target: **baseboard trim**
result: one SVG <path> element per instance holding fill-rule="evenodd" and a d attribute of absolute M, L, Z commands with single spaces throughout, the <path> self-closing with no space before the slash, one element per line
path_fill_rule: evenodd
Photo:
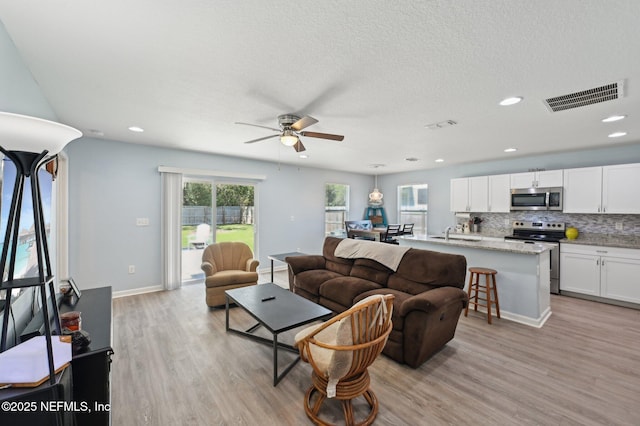
<path fill-rule="evenodd" d="M 164 290 L 163 286 L 158 285 L 156 286 L 151 286 L 126 290 L 119 291 L 113 292 L 112 297 L 114 299 L 118 298 L 155 292 Z"/>
<path fill-rule="evenodd" d="M 268 267 L 262 268 L 258 268 L 257 272 L 260 274 L 270 274 L 271 270 L 270 266 Z M 274 266 L 274 272 L 285 271 L 289 268 L 288 267 L 285 263 L 285 265 Z"/>
<path fill-rule="evenodd" d="M 541 314 L 539 318 L 533 318 L 505 311 L 501 309 L 501 319 L 503 319 L 519 323 L 524 325 L 531 326 L 537 328 L 541 328 L 552 314 L 550 307 Z M 487 312 L 486 307 L 479 306 L 478 312 L 482 312 L 486 315 Z M 492 309 L 492 317 L 494 320 L 498 317 L 495 317 L 495 309 Z M 470 313 L 472 310 L 470 308 Z"/>

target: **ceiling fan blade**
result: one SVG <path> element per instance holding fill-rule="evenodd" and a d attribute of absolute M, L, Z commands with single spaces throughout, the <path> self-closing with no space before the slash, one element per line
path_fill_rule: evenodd
<path fill-rule="evenodd" d="M 291 125 L 291 128 L 296 131 L 299 131 L 318 122 L 316 119 L 307 115 L 301 118 L 297 121 Z"/>
<path fill-rule="evenodd" d="M 300 140 L 298 138 L 298 142 L 292 147 L 294 148 L 296 152 L 302 152 L 306 150 L 306 149 Z"/>
<path fill-rule="evenodd" d="M 342 135 L 329 134 L 325 133 L 311 132 L 302 132 L 299 134 L 306 137 L 310 137 L 319 138 L 340 141 L 344 140 L 344 136 Z"/>
<path fill-rule="evenodd" d="M 274 134 L 276 135 L 272 135 L 255 139 L 244 142 L 245 144 L 249 144 L 272 138 L 279 137 L 280 135 L 278 134 Z"/>
<path fill-rule="evenodd" d="M 254 124 L 241 122 L 235 122 L 234 124 L 244 125 L 256 127 L 264 128 L 278 132 L 280 132 L 280 129 L 273 128 L 271 127 Z"/>

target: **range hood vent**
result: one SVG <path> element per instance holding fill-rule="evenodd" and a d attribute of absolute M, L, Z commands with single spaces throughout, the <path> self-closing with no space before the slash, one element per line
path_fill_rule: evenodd
<path fill-rule="evenodd" d="M 545 104 L 552 112 L 556 112 L 590 105 L 597 103 L 615 100 L 624 97 L 624 80 L 602 86 L 565 95 L 551 98 L 545 100 Z"/>

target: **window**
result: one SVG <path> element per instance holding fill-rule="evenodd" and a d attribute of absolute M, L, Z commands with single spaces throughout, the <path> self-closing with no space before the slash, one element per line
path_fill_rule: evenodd
<path fill-rule="evenodd" d="M 414 223 L 413 234 L 426 235 L 427 231 L 428 194 L 428 184 L 415 184 L 413 185 L 402 185 L 398 186 L 398 215 L 401 224 Z"/>
<path fill-rule="evenodd" d="M 344 221 L 348 218 L 349 204 L 349 185 L 329 183 L 325 187 L 325 234 L 340 236 L 345 234 Z"/>

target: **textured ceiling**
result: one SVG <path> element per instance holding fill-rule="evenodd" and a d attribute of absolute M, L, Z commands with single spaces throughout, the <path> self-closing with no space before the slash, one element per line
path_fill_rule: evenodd
<path fill-rule="evenodd" d="M 640 142 L 640 96 L 635 88 L 640 78 L 640 38 L 638 34 L 640 1 L 587 0 L 329 1 L 116 0 L 107 2 L 94 0 L 1 0 L 0 19 L 61 122 L 82 130 L 86 135 L 137 143 L 172 147 L 371 174 L 371 164 L 385 164 L 376 174 L 422 169 L 485 160 Z M 343 142 L 303 137 L 309 159 L 301 160 L 293 149 L 281 145 L 276 138 L 252 144 L 242 142 L 271 134 L 270 130 L 234 124 L 237 120 L 277 128 L 277 116 L 284 113 L 309 114 L 320 122 L 305 130 L 346 135 Z M 626 81 L 626 96 L 622 99 L 552 114 L 544 105 L 544 99 L 619 81 Z M 524 96 L 524 101 L 510 108 L 497 105 L 503 97 Z M 429 131 L 424 125 L 451 119 L 458 125 Z M 611 114 L 628 114 L 622 122 L 604 124 L 599 120 Z M 627 131 L 629 135 L 614 140 L 606 136 L 617 129 Z M 126 129 L 133 125 L 145 128 L 145 133 L 133 133 Z M 507 147 L 519 148 L 516 153 L 504 154 Z"/>

